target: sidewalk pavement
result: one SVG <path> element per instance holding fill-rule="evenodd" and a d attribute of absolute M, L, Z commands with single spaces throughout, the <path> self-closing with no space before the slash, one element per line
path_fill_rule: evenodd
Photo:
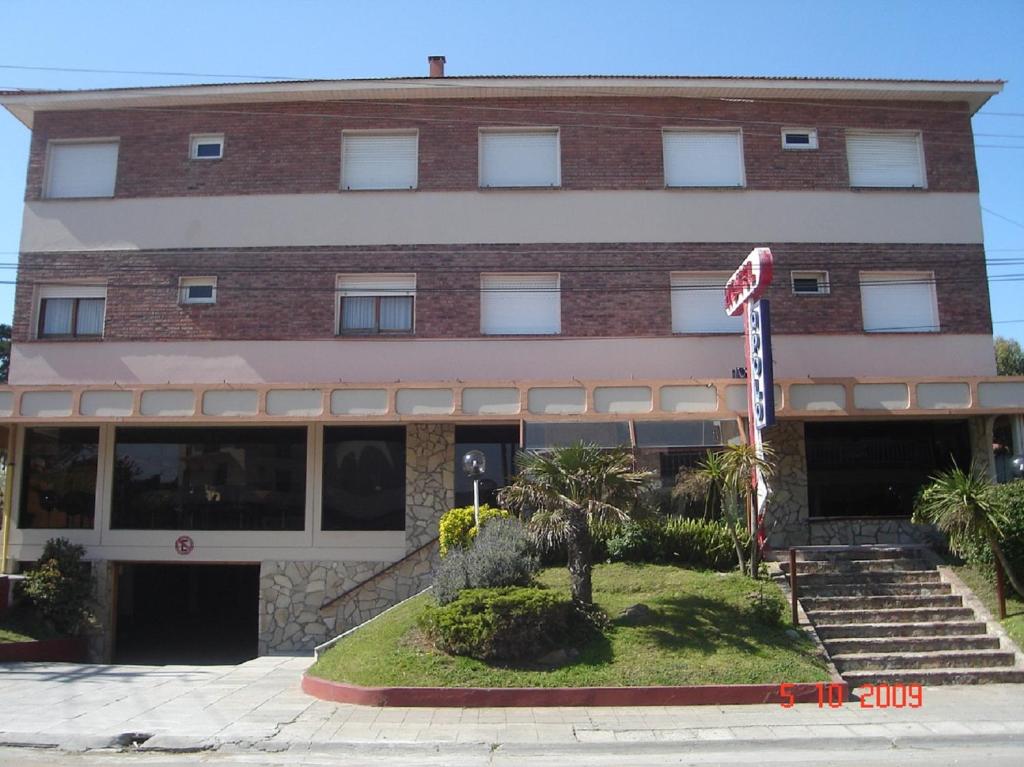
<path fill-rule="evenodd" d="M 312 662 L 308 657 L 264 657 L 236 666 L 118 666 L 25 663 L 0 665 L 0 746 L 50 746 L 73 752 L 137 744 L 140 750 L 161 751 L 325 751 L 426 746 L 491 745 L 545 746 L 551 750 L 622 746 L 636 749 L 669 743 L 736 748 L 863 748 L 867 746 L 962 745 L 990 742 L 1024 747 L 1024 684 L 925 688 L 921 708 L 862 709 L 857 701 L 847 701 L 840 709 L 803 704 L 787 709 L 775 704 L 739 706 L 445 709 L 439 708 L 371 708 L 325 702 L 306 696 L 299 688 L 300 673 Z"/>

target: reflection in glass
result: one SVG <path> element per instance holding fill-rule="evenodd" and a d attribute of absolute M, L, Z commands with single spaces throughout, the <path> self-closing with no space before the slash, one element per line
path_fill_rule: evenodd
<path fill-rule="evenodd" d="M 322 529 L 354 531 L 365 530 L 405 530 L 405 464 L 405 427 L 326 427 L 324 434 Z"/>
<path fill-rule="evenodd" d="M 19 522 L 19 528 L 54 529 L 93 528 L 94 518 L 97 466 L 98 428 L 30 428 L 25 431 Z"/>
<path fill-rule="evenodd" d="M 117 430 L 112 501 L 112 528 L 163 530 L 303 530 L 305 516 L 306 428 L 123 428 Z"/>
<path fill-rule="evenodd" d="M 496 505 L 497 490 L 509 483 L 514 473 L 514 458 L 519 446 L 519 426 L 457 426 L 455 430 L 455 506 L 467 506 L 473 504 L 473 481 L 465 475 L 461 467 L 462 457 L 470 450 L 479 450 L 484 453 L 486 460 L 486 469 L 481 481 L 480 504 Z"/>

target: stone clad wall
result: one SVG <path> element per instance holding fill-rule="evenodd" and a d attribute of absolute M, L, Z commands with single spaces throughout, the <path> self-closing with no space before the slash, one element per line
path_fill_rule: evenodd
<path fill-rule="evenodd" d="M 808 507 L 806 450 L 803 421 L 780 421 L 764 433 L 765 440 L 776 453 L 776 473 L 770 483 L 771 491 L 766 519 L 769 546 L 776 548 L 787 546 L 808 544 Z"/>
<path fill-rule="evenodd" d="M 387 561 L 293 561 L 269 560 L 261 562 L 259 630 L 259 653 L 264 654 L 307 650 L 371 618 L 394 604 L 419 592 L 431 585 L 438 556 L 436 542 L 439 518 L 454 502 L 454 426 L 450 424 L 412 424 L 407 427 L 406 508 L 406 553 L 414 555 L 337 603 L 321 609 L 331 599 L 387 570 L 394 563 Z"/>

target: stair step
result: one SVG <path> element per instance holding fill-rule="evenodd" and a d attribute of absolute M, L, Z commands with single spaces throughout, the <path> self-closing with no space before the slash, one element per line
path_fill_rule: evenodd
<path fill-rule="evenodd" d="M 938 596 L 951 594 L 952 588 L 949 583 L 899 583 L 869 582 L 869 583 L 834 585 L 829 584 L 817 585 L 798 584 L 798 594 L 801 600 L 813 598 L 856 596 Z"/>
<path fill-rule="evenodd" d="M 832 655 L 831 659 L 841 674 L 850 671 L 881 670 L 908 670 L 930 668 L 982 668 L 1013 667 L 1015 658 L 1013 651 L 993 650 L 962 650 L 960 651 L 914 652 L 865 653 Z"/>
<path fill-rule="evenodd" d="M 934 570 L 933 566 L 921 559 L 883 559 L 797 562 L 797 569 L 798 575 L 816 573 L 841 575 L 876 572 L 892 572 L 925 571 Z M 789 562 L 781 562 L 780 567 L 784 573 L 789 573 Z"/>
<path fill-rule="evenodd" d="M 956 595 L 949 594 L 932 596 L 844 596 L 799 598 L 807 614 L 823 610 L 863 610 L 877 608 L 883 609 L 894 608 L 954 608 L 962 605 L 962 598 Z"/>
<path fill-rule="evenodd" d="M 975 616 L 971 608 L 961 607 L 937 607 L 931 608 L 865 609 L 837 610 L 821 610 L 809 615 L 814 624 L 869 623 L 914 623 L 944 621 L 958 621 L 973 620 Z"/>
<path fill-rule="evenodd" d="M 875 637 L 860 637 L 823 640 L 830 656 L 857 654 L 921 652 L 953 652 L 961 650 L 999 650 L 1000 642 L 998 637 L 981 634 L 968 635 Z"/>
<path fill-rule="evenodd" d="M 922 570 L 920 571 L 895 571 L 869 572 L 853 574 L 844 574 L 818 573 L 810 574 L 798 573 L 798 590 L 802 591 L 805 587 L 828 586 L 838 586 L 868 583 L 903 584 L 907 585 L 916 584 L 936 584 L 941 583 L 940 573 L 936 570 Z"/>
<path fill-rule="evenodd" d="M 854 688 L 867 684 L 920 684 L 926 686 L 995 683 L 1024 683 L 1024 669 L 1010 668 L 980 668 L 951 667 L 940 669 L 932 669 L 868 670 L 844 673 L 843 678 Z"/>
<path fill-rule="evenodd" d="M 901 637 L 972 636 L 985 635 L 987 628 L 984 622 L 977 621 L 948 621 L 944 622 L 916 622 L 825 624 L 816 625 L 815 630 L 823 642 L 838 639 Z"/>
<path fill-rule="evenodd" d="M 874 546 L 858 546 L 836 547 L 828 546 L 812 548 L 802 548 L 797 551 L 797 560 L 806 562 L 815 561 L 857 560 L 880 559 L 919 558 L 924 550 L 920 547 L 915 547 L 876 545 Z"/>

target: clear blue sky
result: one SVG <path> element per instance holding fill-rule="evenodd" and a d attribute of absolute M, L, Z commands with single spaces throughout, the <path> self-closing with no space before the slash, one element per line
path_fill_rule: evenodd
<path fill-rule="evenodd" d="M 5 65 L 328 78 L 426 75 L 426 55 L 443 54 L 453 75 L 536 74 L 776 75 L 1008 80 L 1007 87 L 973 121 L 977 139 L 978 147 L 982 206 L 1018 223 L 983 213 L 989 259 L 1017 258 L 1021 265 L 990 265 L 990 276 L 1022 274 L 1022 281 L 991 284 L 995 332 L 1024 340 L 1024 89 L 1024 0 L 828 0 L 773 2 L 602 0 L 373 1 L 283 0 L 179 0 L 161 3 L 132 0 L 1 0 L 0 13 L 0 86 L 34 88 L 90 88 L 238 80 L 202 77 L 52 72 L 11 69 Z M 0 126 L 0 265 L 14 262 L 18 248 L 29 135 L 27 129 L 3 111 Z M 0 322 L 12 317 L 13 287 L 0 284 Z M 0 270 L 0 281 L 13 280 L 13 269 Z"/>

